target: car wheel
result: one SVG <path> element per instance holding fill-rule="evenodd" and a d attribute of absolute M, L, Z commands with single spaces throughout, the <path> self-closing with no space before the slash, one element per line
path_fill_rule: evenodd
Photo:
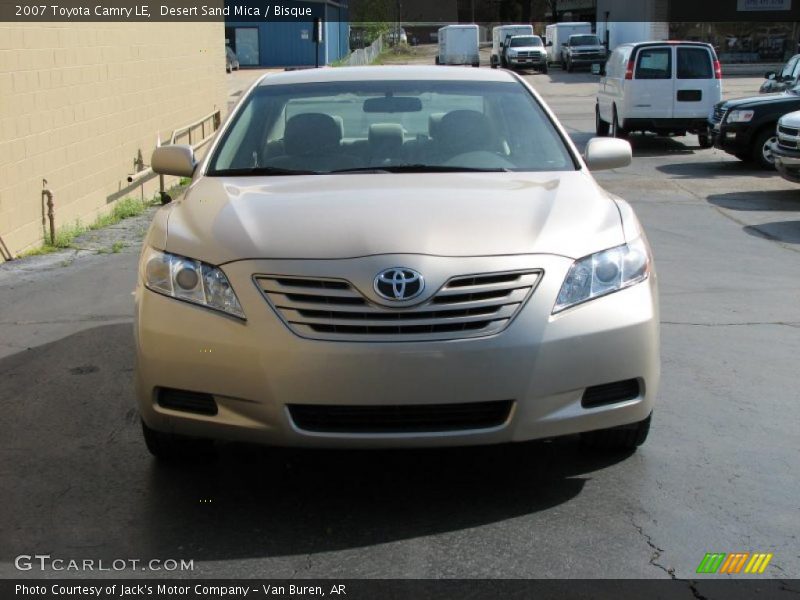
<path fill-rule="evenodd" d="M 610 127 L 609 123 L 603 121 L 600 115 L 599 111 L 599 107 L 597 104 L 595 108 L 596 118 L 596 135 L 601 136 L 608 136 Z"/>
<path fill-rule="evenodd" d="M 435 58 L 435 63 L 436 65 L 440 65 L 440 59 L 438 55 Z"/>
<path fill-rule="evenodd" d="M 752 160 L 752 155 L 747 153 L 737 153 L 736 152 L 735 157 L 742 161 L 747 162 L 753 161 Z"/>
<path fill-rule="evenodd" d="M 480 66 L 480 63 L 478 62 L 472 64 L 472 67 L 477 68 L 481 67 Z"/>
<path fill-rule="evenodd" d="M 612 137 L 623 139 L 627 137 L 627 132 L 621 127 L 619 123 L 617 114 L 616 107 L 613 108 L 612 121 L 610 131 L 611 138 Z"/>
<path fill-rule="evenodd" d="M 584 445 L 592 448 L 608 450 L 633 450 L 645 442 L 649 432 L 652 414 L 644 420 L 633 424 L 595 431 L 587 432 L 581 434 L 581 441 Z"/>
<path fill-rule="evenodd" d="M 712 147 L 711 137 L 707 134 L 698 134 L 698 140 L 700 148 L 706 149 Z"/>
<path fill-rule="evenodd" d="M 571 62 L 572 61 L 567 60 L 566 64 L 566 68 L 567 72 L 572 72 L 573 70 L 573 66 Z"/>
<path fill-rule="evenodd" d="M 213 459 L 215 455 L 213 442 L 209 440 L 187 437 L 174 434 L 159 432 L 150 428 L 142 421 L 142 427 L 143 435 L 147 448 L 151 454 L 160 460 L 168 461 L 179 460 L 202 461 Z"/>
<path fill-rule="evenodd" d="M 548 66 L 546 65 L 544 65 L 541 70 L 541 73 L 544 74 L 548 74 Z"/>
<path fill-rule="evenodd" d="M 771 148 L 772 143 L 776 141 L 775 131 L 774 127 L 767 127 L 757 135 L 752 149 L 753 158 L 760 167 L 766 169 L 775 169 L 774 159 Z"/>

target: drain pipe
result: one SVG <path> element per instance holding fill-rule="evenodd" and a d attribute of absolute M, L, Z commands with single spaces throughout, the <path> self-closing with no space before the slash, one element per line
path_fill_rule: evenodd
<path fill-rule="evenodd" d="M 46 197 L 47 215 L 47 219 L 49 220 L 50 240 L 51 245 L 55 245 L 55 235 L 54 212 L 54 196 L 52 192 L 49 188 L 45 187 L 42 191 L 42 197 L 43 203 Z M 43 178 L 43 186 L 47 186 L 47 180 Z M 44 221 L 44 210 L 43 213 L 43 228 L 45 224 Z"/>
<path fill-rule="evenodd" d="M 3 259 L 9 261 L 14 260 L 14 257 L 0 235 L 0 255 L 2 255 Z"/>

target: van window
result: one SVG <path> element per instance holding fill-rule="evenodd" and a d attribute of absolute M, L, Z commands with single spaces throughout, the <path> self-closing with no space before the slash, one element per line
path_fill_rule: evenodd
<path fill-rule="evenodd" d="M 799 62 L 798 57 L 794 57 L 785 64 L 780 76 L 782 79 L 786 79 L 790 78 L 792 73 Z"/>
<path fill-rule="evenodd" d="M 677 48 L 677 79 L 709 79 L 713 78 L 712 66 L 709 52 L 703 48 L 686 48 Z"/>
<path fill-rule="evenodd" d="M 670 79 L 672 75 L 671 56 L 671 48 L 643 48 L 638 52 L 636 71 L 636 79 Z"/>

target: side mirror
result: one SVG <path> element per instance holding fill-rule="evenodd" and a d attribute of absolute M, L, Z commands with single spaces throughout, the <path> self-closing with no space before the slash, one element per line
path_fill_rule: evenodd
<path fill-rule="evenodd" d="M 764 78 L 770 80 L 774 80 L 776 77 L 776 72 L 774 71 L 769 71 L 765 73 Z"/>
<path fill-rule="evenodd" d="M 584 160 L 588 168 L 593 171 L 620 168 L 630 165 L 632 158 L 632 149 L 630 143 L 622 139 L 597 137 L 589 140 L 584 153 Z"/>
<path fill-rule="evenodd" d="M 197 164 L 191 147 L 187 145 L 167 145 L 156 148 L 153 153 L 151 160 L 151 166 L 154 172 L 164 175 L 171 175 L 185 177 L 191 177 Z"/>

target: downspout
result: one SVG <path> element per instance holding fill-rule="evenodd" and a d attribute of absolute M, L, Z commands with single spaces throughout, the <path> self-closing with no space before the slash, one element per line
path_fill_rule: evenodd
<path fill-rule="evenodd" d="M 3 259 L 7 261 L 14 260 L 14 257 L 0 235 L 0 253 Z"/>
<path fill-rule="evenodd" d="M 54 247 L 55 243 L 55 235 L 54 212 L 54 196 L 51 190 L 45 187 L 42 191 L 42 199 L 44 203 L 46 197 L 46 206 L 47 208 L 46 215 L 49 222 L 50 244 Z M 43 209 L 43 230 L 45 227 L 45 212 Z M 47 186 L 47 180 L 43 178 L 43 186 Z"/>

